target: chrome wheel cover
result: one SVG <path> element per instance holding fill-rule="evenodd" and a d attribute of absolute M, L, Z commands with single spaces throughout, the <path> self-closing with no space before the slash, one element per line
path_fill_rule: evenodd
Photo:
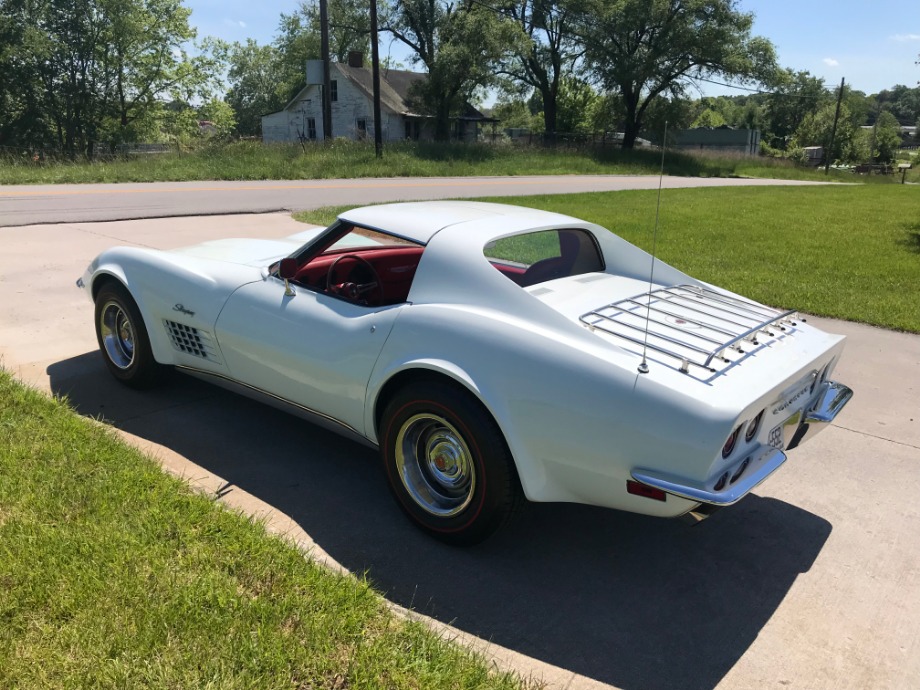
<path fill-rule="evenodd" d="M 470 505 L 476 486 L 475 464 L 470 450 L 462 436 L 454 426 L 441 417 L 430 413 L 423 413 L 412 416 L 404 422 L 397 435 L 395 450 L 395 460 L 402 484 L 418 506 L 428 513 L 437 517 L 446 518 L 457 515 Z"/>
<path fill-rule="evenodd" d="M 134 361 L 135 351 L 135 340 L 134 327 L 127 313 L 119 302 L 110 301 L 105 303 L 100 313 L 99 326 L 103 347 L 108 358 L 116 367 L 123 370 L 129 368 Z"/>

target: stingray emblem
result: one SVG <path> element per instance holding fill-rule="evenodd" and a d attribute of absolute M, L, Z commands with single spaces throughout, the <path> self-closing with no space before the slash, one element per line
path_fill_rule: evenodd
<path fill-rule="evenodd" d="M 173 306 L 173 310 L 190 316 L 194 316 L 195 312 L 187 309 L 181 304 L 177 304 Z"/>

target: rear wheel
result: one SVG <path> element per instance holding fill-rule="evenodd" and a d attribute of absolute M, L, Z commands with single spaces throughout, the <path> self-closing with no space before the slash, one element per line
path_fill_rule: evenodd
<path fill-rule="evenodd" d="M 421 382 L 410 384 L 398 392 L 386 405 L 381 422 L 381 452 L 390 488 L 404 511 L 416 525 L 436 538 L 452 544 L 467 545 L 481 542 L 503 525 L 518 511 L 524 500 L 514 463 L 503 437 L 492 417 L 468 392 L 445 382 Z"/>
<path fill-rule="evenodd" d="M 161 369 L 154 359 L 147 331 L 136 304 L 125 287 L 119 283 L 109 282 L 100 289 L 95 300 L 95 321 L 97 340 L 106 365 L 113 376 L 126 385 L 137 388 L 146 388 L 154 383 Z"/>

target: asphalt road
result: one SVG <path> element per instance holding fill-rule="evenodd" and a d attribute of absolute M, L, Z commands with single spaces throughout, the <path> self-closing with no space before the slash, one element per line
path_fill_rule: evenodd
<path fill-rule="evenodd" d="M 368 576 L 389 599 L 492 643 L 488 651 L 521 671 L 545 678 L 553 688 L 702 689 L 808 688 L 812 690 L 917 689 L 920 685 L 920 448 L 920 337 L 814 318 L 815 325 L 848 335 L 847 348 L 834 376 L 854 389 L 855 397 L 833 426 L 792 453 L 789 463 L 743 501 L 696 526 L 574 505 L 532 505 L 519 523 L 477 549 L 452 549 L 429 539 L 410 526 L 389 495 L 374 452 L 280 412 L 180 375 L 156 390 L 141 393 L 119 386 L 105 370 L 92 333 L 92 306 L 73 284 L 94 254 L 117 243 L 166 248 L 227 236 L 279 237 L 303 228 L 282 214 L 35 226 L 0 230 L 0 362 L 24 380 L 68 399 L 81 414 L 106 419 L 172 470 L 231 506 L 258 516 L 330 563 Z"/>
<path fill-rule="evenodd" d="M 402 178 L 296 181 L 188 182 L 66 185 L 0 186 L 0 227 L 48 223 L 105 221 L 165 217 L 306 210 L 331 205 L 359 205 L 393 201 L 564 193 L 658 188 L 658 178 L 654 176 L 565 176 L 462 178 Z M 774 180 L 664 177 L 663 184 L 666 188 L 750 185 L 796 185 L 821 183 Z"/>

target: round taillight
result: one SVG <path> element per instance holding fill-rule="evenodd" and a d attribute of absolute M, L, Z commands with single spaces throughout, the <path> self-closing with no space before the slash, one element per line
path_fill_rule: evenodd
<path fill-rule="evenodd" d="M 739 425 L 729 436 L 723 446 L 722 453 L 722 458 L 728 458 L 734 449 L 741 430 L 741 425 Z"/>
<path fill-rule="evenodd" d="M 761 409 L 761 412 L 752 420 L 747 425 L 745 435 L 746 442 L 751 442 L 755 437 L 759 429 L 765 411 Z"/>
<path fill-rule="evenodd" d="M 724 472 L 714 486 L 714 491 L 721 491 L 726 485 L 728 481 L 729 477 L 729 472 Z"/>
<path fill-rule="evenodd" d="M 740 465 L 732 476 L 730 482 L 733 484 L 738 480 L 750 464 L 750 458 L 746 458 Z"/>

